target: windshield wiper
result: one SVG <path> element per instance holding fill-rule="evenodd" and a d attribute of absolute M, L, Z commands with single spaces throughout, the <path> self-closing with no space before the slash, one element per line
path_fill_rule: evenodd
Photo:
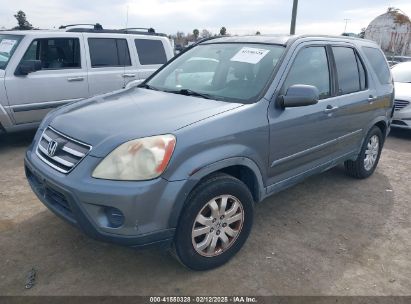
<path fill-rule="evenodd" d="M 146 84 L 140 84 L 142 85 L 138 85 L 138 87 L 148 89 L 153 89 L 150 85 Z"/>
<path fill-rule="evenodd" d="M 188 96 L 192 96 L 201 97 L 207 99 L 212 99 L 210 95 L 197 92 L 190 89 L 182 89 L 178 90 L 174 90 L 166 91 L 170 93 L 185 95 Z"/>

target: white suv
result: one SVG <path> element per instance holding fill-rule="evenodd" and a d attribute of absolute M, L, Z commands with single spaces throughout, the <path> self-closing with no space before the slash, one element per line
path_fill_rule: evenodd
<path fill-rule="evenodd" d="M 65 30 L 0 31 L 0 131 L 10 132 L 35 127 L 49 111 L 59 106 L 93 96 L 124 88 L 138 83 L 150 75 L 173 56 L 173 50 L 170 42 L 166 35 L 157 33 L 152 29 L 141 29 L 105 30 L 100 27 L 88 28 L 74 28 Z"/>

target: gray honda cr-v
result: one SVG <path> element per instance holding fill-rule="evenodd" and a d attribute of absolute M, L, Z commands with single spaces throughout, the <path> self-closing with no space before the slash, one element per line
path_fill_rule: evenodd
<path fill-rule="evenodd" d="M 251 36 L 247 37 L 221 37 L 201 42 L 175 57 L 138 87 L 111 93 L 61 107 L 48 115 L 43 121 L 25 158 L 26 173 L 32 189 L 48 208 L 92 237 L 133 247 L 155 244 L 171 248 L 177 258 L 187 267 L 198 270 L 210 269 L 226 263 L 243 246 L 252 227 L 254 206 L 268 196 L 311 176 L 344 162 L 348 174 L 357 178 L 366 178 L 375 171 L 390 124 L 393 108 L 393 85 L 388 65 L 382 52 L 373 42 L 345 37 L 299 36 Z"/>

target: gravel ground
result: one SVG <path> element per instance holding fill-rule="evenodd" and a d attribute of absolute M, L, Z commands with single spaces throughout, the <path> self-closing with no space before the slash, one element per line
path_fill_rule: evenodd
<path fill-rule="evenodd" d="M 236 257 L 223 267 L 209 272 L 193 272 L 185 269 L 165 253 L 158 249 L 142 250 L 138 251 L 92 240 L 48 211 L 32 193 L 24 177 L 23 162 L 24 153 L 33 136 L 33 132 L 5 135 L 0 135 L 0 205 L 5 212 L 0 213 L 0 295 L 360 295 L 411 295 L 411 132 L 394 130 L 388 139 L 378 168 L 373 176 L 365 180 L 355 180 L 347 177 L 341 167 L 337 167 L 274 196 L 257 205 L 253 230 L 246 244 Z M 25 289 L 26 276 L 33 266 L 37 271 L 35 286 L 30 289 Z"/>

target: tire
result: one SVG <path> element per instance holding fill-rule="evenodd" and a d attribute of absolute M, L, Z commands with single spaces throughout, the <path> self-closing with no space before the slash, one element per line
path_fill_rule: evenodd
<path fill-rule="evenodd" d="M 216 174 L 198 185 L 190 194 L 181 215 L 176 232 L 173 249 L 174 256 L 185 266 L 193 270 L 208 270 L 221 266 L 232 258 L 241 248 L 245 242 L 251 230 L 253 219 L 253 198 L 249 190 L 245 184 L 239 180 L 229 175 L 223 174 Z M 226 208 L 224 208 L 224 200 L 226 203 Z"/>
<path fill-rule="evenodd" d="M 366 137 L 363 143 L 360 153 L 358 157 L 355 161 L 349 160 L 344 163 L 347 174 L 355 178 L 362 179 L 366 178 L 372 175 L 376 168 L 378 164 L 384 142 L 383 134 L 380 129 L 375 125 L 369 132 Z M 371 154 L 369 153 L 373 154 L 373 160 L 372 164 L 366 160 L 367 154 Z M 378 148 L 371 142 L 376 139 L 378 142 Z"/>

